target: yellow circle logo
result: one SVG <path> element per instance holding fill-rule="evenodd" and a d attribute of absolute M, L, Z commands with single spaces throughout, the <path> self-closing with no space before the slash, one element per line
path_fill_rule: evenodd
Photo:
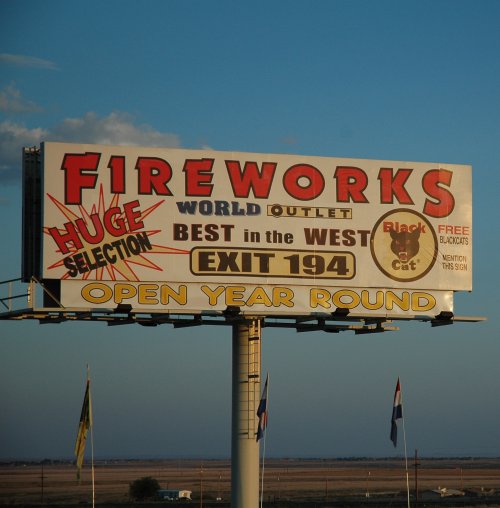
<path fill-rule="evenodd" d="M 399 282 L 411 282 L 422 278 L 432 269 L 437 258 L 438 248 L 437 236 L 432 226 L 424 216 L 409 209 L 398 209 L 387 213 L 378 220 L 372 231 L 370 243 L 372 256 L 378 268 L 388 277 Z"/>

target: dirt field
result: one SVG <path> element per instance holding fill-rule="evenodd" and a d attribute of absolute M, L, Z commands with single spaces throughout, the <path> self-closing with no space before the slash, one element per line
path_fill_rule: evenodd
<path fill-rule="evenodd" d="M 383 496 L 393 497 L 398 493 L 406 494 L 406 474 L 403 460 L 315 460 L 271 459 L 266 461 L 264 481 L 264 500 L 268 502 L 281 503 L 286 501 L 327 503 L 339 497 L 350 496 L 368 500 Z M 96 503 L 130 503 L 128 490 L 130 482 L 145 476 L 155 477 L 163 488 L 192 490 L 192 502 L 200 505 L 213 502 L 220 498 L 226 502 L 230 500 L 230 460 L 159 460 L 155 461 L 97 461 L 95 465 L 95 487 Z M 68 463 L 47 463 L 42 464 L 26 463 L 0 463 L 0 505 L 55 504 L 65 505 L 92 502 L 91 469 L 89 465 L 84 466 L 81 483 L 76 482 L 76 467 Z M 418 488 L 420 500 L 439 487 L 464 491 L 484 497 L 486 493 L 500 492 L 500 459 L 437 459 L 433 460 L 421 460 L 418 469 Z M 413 461 L 409 461 L 409 482 L 412 496 L 415 488 L 415 477 Z"/>

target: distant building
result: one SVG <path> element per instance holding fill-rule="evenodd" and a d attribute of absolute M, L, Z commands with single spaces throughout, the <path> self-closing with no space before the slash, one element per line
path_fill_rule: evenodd
<path fill-rule="evenodd" d="M 184 499 L 182 500 L 191 500 L 192 491 L 187 490 L 167 489 L 161 489 L 157 491 L 157 497 L 162 500 L 172 501 Z"/>

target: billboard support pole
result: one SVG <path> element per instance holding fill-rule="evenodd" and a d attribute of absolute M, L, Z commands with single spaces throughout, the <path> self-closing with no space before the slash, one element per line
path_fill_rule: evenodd
<path fill-rule="evenodd" d="M 232 328 L 232 408 L 231 465 L 232 482 L 231 495 L 231 508 L 259 508 L 259 445 L 256 439 L 258 420 L 256 416 L 260 395 L 261 361 L 261 321 L 256 318 L 243 318 L 236 321 Z"/>

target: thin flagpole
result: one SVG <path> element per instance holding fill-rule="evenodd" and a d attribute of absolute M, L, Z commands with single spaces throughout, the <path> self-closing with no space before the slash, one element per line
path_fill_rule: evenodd
<path fill-rule="evenodd" d="M 265 428 L 264 432 L 263 453 L 262 460 L 262 464 L 261 485 L 260 506 L 260 508 L 262 508 L 263 504 L 263 493 L 264 483 L 265 463 L 265 458 L 266 438 L 267 431 Z"/>
<path fill-rule="evenodd" d="M 261 483 L 260 504 L 260 508 L 264 507 L 263 506 L 263 494 L 264 484 L 265 462 L 266 439 L 267 433 L 267 415 L 266 418 L 266 424 L 264 430 L 263 445 L 262 464 Z M 267 374 L 266 379 L 267 386 L 266 395 L 266 413 L 268 412 L 269 404 L 269 374 Z"/>
<path fill-rule="evenodd" d="M 405 456 L 405 467 L 406 473 L 407 495 L 407 502 L 408 508 L 410 508 L 410 500 L 409 479 L 408 465 L 407 450 L 406 438 L 405 425 L 405 409 L 403 409 L 402 419 L 403 427 L 404 448 Z M 401 394 L 402 396 L 401 382 L 400 385 Z"/>
<path fill-rule="evenodd" d="M 407 496 L 408 508 L 410 508 L 410 499 L 409 480 L 408 463 L 407 454 L 406 441 L 405 428 L 404 417 L 403 419 L 403 433 L 404 437 L 405 457 L 406 478 L 407 488 Z"/>
<path fill-rule="evenodd" d="M 93 426 L 91 426 L 91 458 L 92 464 L 91 468 L 92 474 L 92 504 L 93 508 L 95 508 L 95 486 L 94 465 L 94 453 L 93 432 Z"/>
<path fill-rule="evenodd" d="M 91 466 L 92 488 L 92 507 L 95 508 L 95 486 L 94 463 L 94 452 L 93 429 L 93 422 L 92 405 L 92 401 L 90 385 L 90 371 L 88 363 L 87 365 L 87 379 L 89 382 L 89 393 L 90 415 L 91 420 L 90 423 L 91 447 Z"/>

